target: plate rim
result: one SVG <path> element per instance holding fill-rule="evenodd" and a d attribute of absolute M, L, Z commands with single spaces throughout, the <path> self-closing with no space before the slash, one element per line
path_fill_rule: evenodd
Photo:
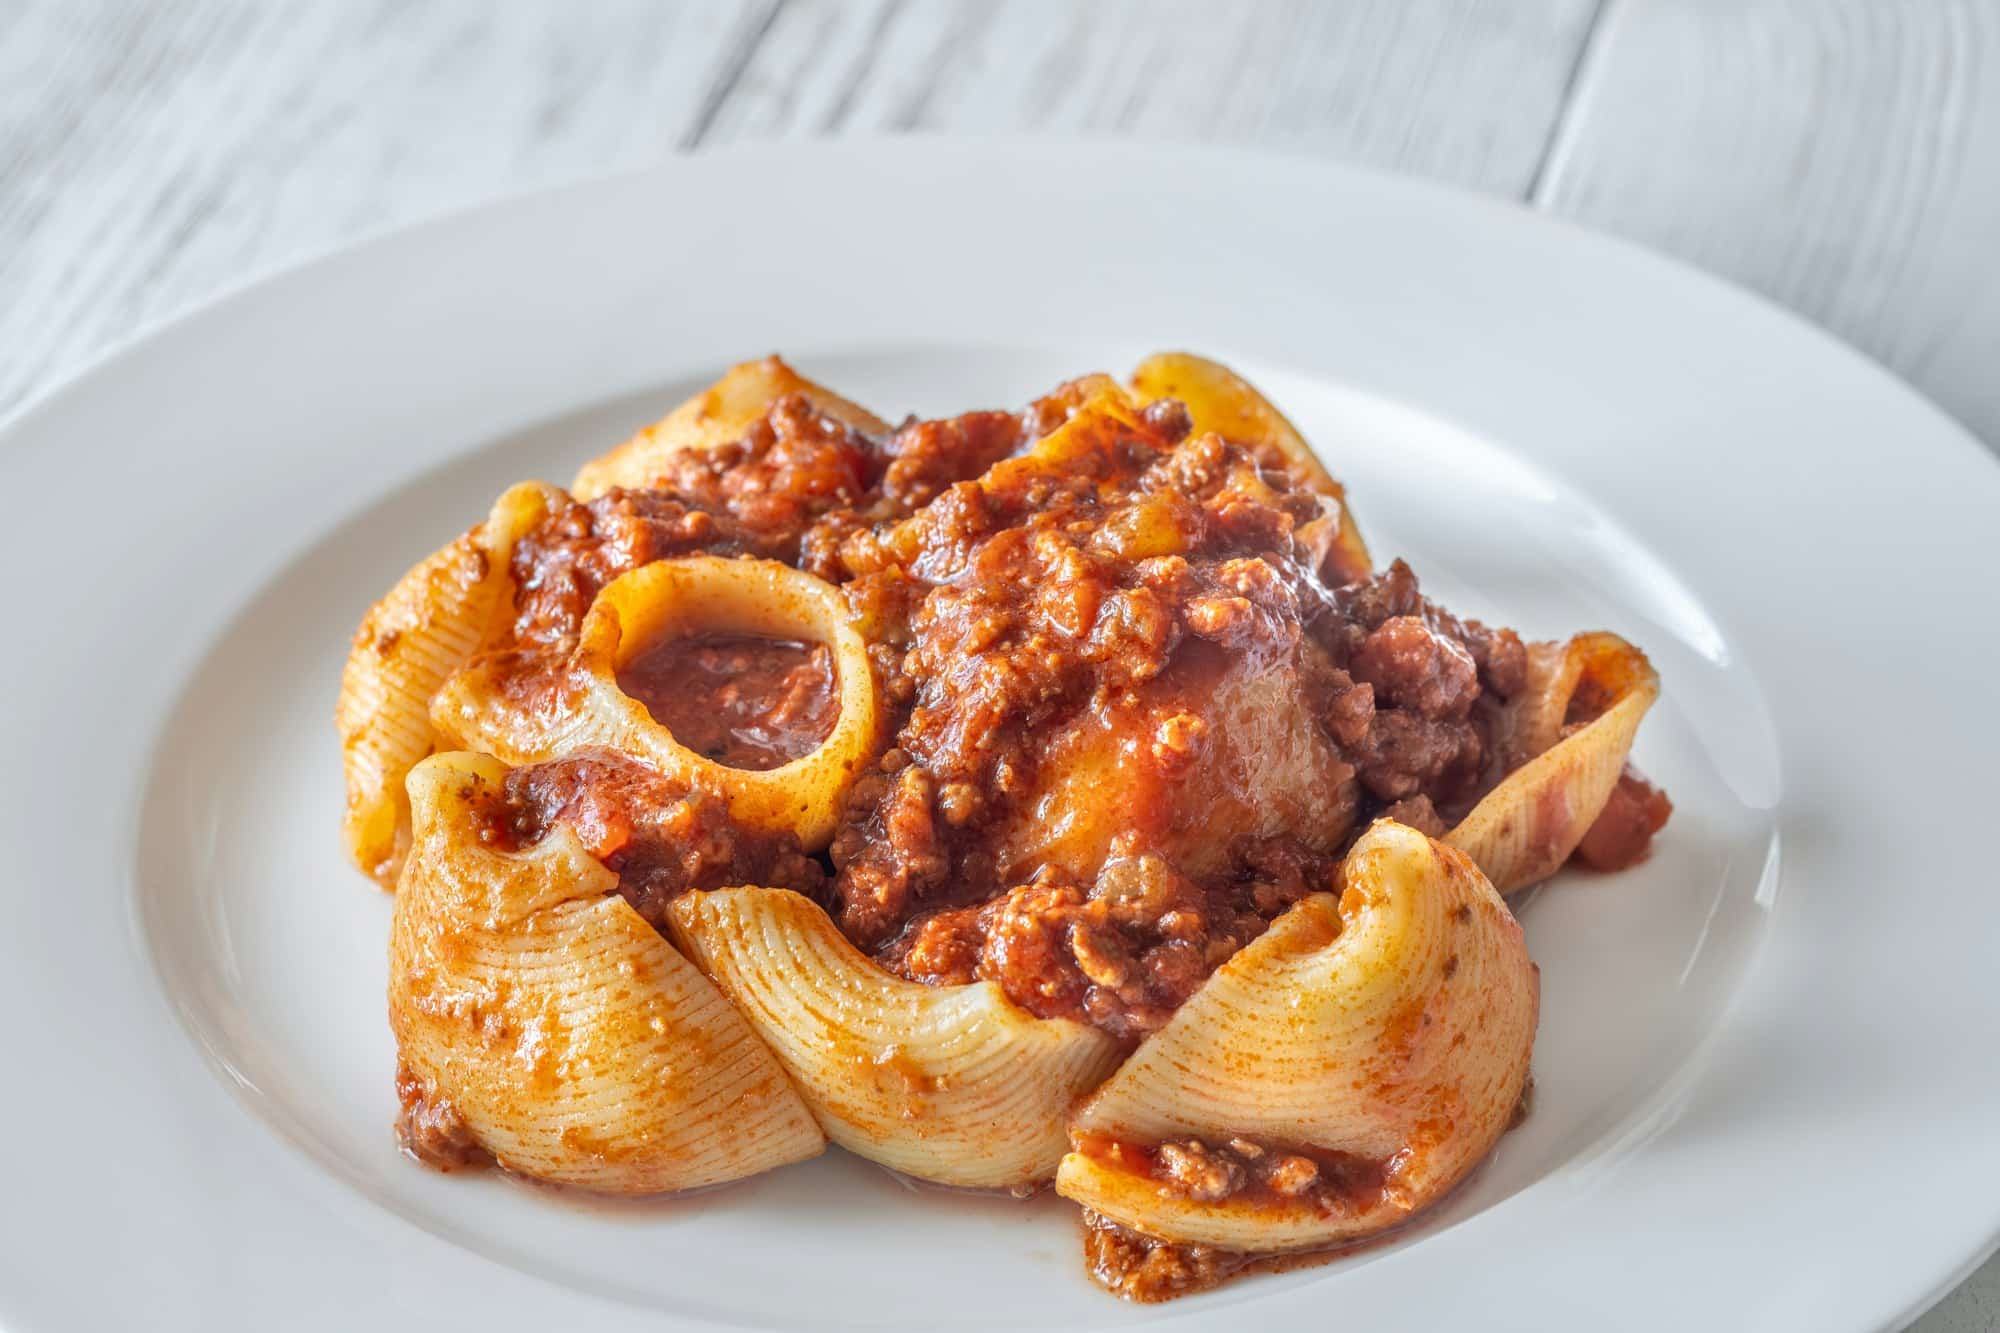
<path fill-rule="evenodd" d="M 834 139 L 771 139 L 696 148 L 638 166 L 590 172 L 572 178 L 504 189 L 415 217 L 372 225 L 345 239 L 310 249 L 232 278 L 188 302 L 147 318 L 0 413 L 0 450 L 16 430 L 47 405 L 155 341 L 242 299 L 414 235 L 449 229 L 488 213 L 674 173 L 690 162 L 795 153 L 893 150 L 908 145 L 1016 152 L 1091 150 L 1213 158 L 1261 164 L 1278 171 L 1322 171 L 1375 182 L 1391 190 L 1434 195 L 1452 207 L 1472 207 L 1554 228 L 1582 244 L 1595 245 L 1746 301 L 1851 362 L 1850 366 L 1893 385 L 1980 456 L 2000 467 L 2000 446 L 1989 448 L 1973 431 L 1902 374 L 1823 325 L 1749 285 L 1647 243 L 1497 192 L 1366 162 L 1331 159 L 1296 148 L 1227 144 L 1172 136 L 1133 138 L 1093 130 L 1074 134 L 919 130 L 859 131 Z"/>

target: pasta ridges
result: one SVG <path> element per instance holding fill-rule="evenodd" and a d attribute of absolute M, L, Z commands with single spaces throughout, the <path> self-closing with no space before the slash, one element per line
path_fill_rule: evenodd
<path fill-rule="evenodd" d="M 1346 864 L 1344 892 L 1307 897 L 1224 965 L 1079 1108 L 1070 1122 L 1073 1144 L 1056 1178 L 1059 1192 L 1137 1231 L 1167 1240 L 1261 1253 L 1322 1246 L 1382 1229 L 1451 1187 L 1505 1129 L 1527 1079 L 1539 984 L 1519 929 L 1490 884 L 1463 854 L 1400 825 L 1380 820 L 1358 841 Z M 1185 1139 L 1216 1145 L 1236 1138 L 1340 1153 L 1383 1164 L 1383 1188 L 1343 1208 L 1257 1195 L 1205 1199 L 1179 1194 L 1120 1159 L 1082 1148 L 1106 1141 L 1146 1146 Z"/>
<path fill-rule="evenodd" d="M 1446 836 L 1446 841 L 1469 854 L 1504 895 L 1547 878 L 1563 865 L 1603 810 L 1624 768 L 1640 722 L 1659 694 L 1658 678 L 1643 653 L 1613 634 L 1580 634 L 1563 645 L 1536 645 L 1531 653 L 1529 684 L 1502 734 L 1511 771 Z M 1588 716 L 1570 718 L 1580 703 Z"/>
<path fill-rule="evenodd" d="M 739 1006 L 775 1051 L 830 1137 L 851 1150 L 908 1174 L 963 1187 L 1008 1188 L 1032 1185 L 1051 1175 L 1064 1147 L 1063 1119 L 1071 1103 L 1116 1064 L 1117 1047 L 1104 1035 L 1066 1020 L 1037 1020 L 1014 1008 L 990 983 L 934 988 L 888 976 L 851 945 L 819 907 L 788 891 L 746 887 L 685 896 L 673 903 L 669 925 L 675 941 Z"/>
<path fill-rule="evenodd" d="M 485 521 L 416 565 L 364 616 L 345 665 L 335 719 L 341 740 L 347 795 L 343 832 L 350 859 L 385 887 L 393 887 L 409 840 L 409 817 L 403 783 L 408 771 L 434 747 L 430 702 L 447 677 L 476 652 L 503 619 L 512 592 L 507 563 L 515 541 L 545 514 L 556 493 L 539 483 L 522 483 L 502 495 Z"/>
<path fill-rule="evenodd" d="M 615 892 L 616 876 L 586 853 L 566 826 L 519 852 L 492 850 L 480 839 L 478 805 L 495 791 L 505 767 L 486 756 L 446 754 L 420 763 L 410 777 L 415 834 L 392 926 L 390 1012 L 403 1063 L 421 1084 L 449 1102 L 468 1134 L 505 1166 L 536 1177 L 614 1193 L 657 1193 L 718 1183 L 814 1155 L 824 1140 L 780 1068 L 734 1007 Z"/>

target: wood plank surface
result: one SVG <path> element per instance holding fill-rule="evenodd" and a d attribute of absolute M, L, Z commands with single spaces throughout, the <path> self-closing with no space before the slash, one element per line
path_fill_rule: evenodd
<path fill-rule="evenodd" d="M 1306 148 L 1518 195 L 1526 187 L 1553 128 L 1595 0 L 1498 7 L 1449 0 L 1247 4 L 943 0 L 596 0 L 587 4 L 492 4 L 485 0 L 190 0 L 160 8 L 113 0 L 0 0 L 0 411 L 66 376 L 102 349 L 221 288 L 362 235 L 522 188 L 655 162 L 678 150 L 759 138 L 903 129 L 1140 132 Z"/>
<path fill-rule="evenodd" d="M 1130 134 L 1175 140 L 1250 143 L 1419 173 L 1518 197 L 1526 193 L 1548 143 L 1597 4 L 1593 0 L 1502 6 L 1457 0 L 1399 0 L 1358 4 L 1271 3 L 1219 5 L 1209 0 L 1111 0 L 1081 6 L 1058 0 L 875 0 L 856 4 L 790 3 L 784 7 L 716 123 L 717 139 L 819 132 L 941 131 Z"/>
<path fill-rule="evenodd" d="M 522 188 L 650 163 L 699 140 L 776 7 L 776 0 L 671 5 L 615 0 L 573 5 L 413 4 L 384 0 L 276 4 L 214 0 L 163 6 L 45 0 L 7 9 L 0 44 L 0 410 L 136 330 L 229 285 L 365 234 Z"/>
<path fill-rule="evenodd" d="M 2000 5 L 1990 0 L 1768 0 L 1753 4 L 1686 3 L 1682 0 L 1612 0 L 1589 50 L 1535 204 L 1582 222 L 1641 240 L 1757 290 L 1831 330 L 1915 383 L 1990 443 L 2000 443 L 2000 43 Z"/>

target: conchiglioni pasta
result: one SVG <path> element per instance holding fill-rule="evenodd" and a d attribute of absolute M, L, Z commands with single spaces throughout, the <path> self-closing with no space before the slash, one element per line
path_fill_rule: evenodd
<path fill-rule="evenodd" d="M 647 1192 L 729 1180 L 837 1145 L 904 1173 L 949 1185 L 1025 1192 L 1048 1182 L 1086 1208 L 1092 1273 L 1122 1296 L 1155 1300 L 1217 1281 L 1253 1256 L 1341 1244 L 1403 1222 L 1452 1187 L 1493 1144 L 1523 1101 L 1538 1010 L 1537 973 L 1502 896 L 1577 859 L 1611 870 L 1641 858 L 1672 807 L 1627 761 L 1659 682 L 1640 651 L 1608 632 L 1542 644 L 1439 607 L 1400 559 L 1376 569 L 1340 486 L 1277 407 L 1226 366 L 1169 352 L 1120 380 L 1084 374 L 1022 408 L 888 424 L 773 359 L 748 363 L 579 473 L 573 492 L 520 487 L 476 530 L 418 567 L 369 615 L 340 703 L 354 855 L 378 876 L 402 867 L 390 968 L 407 1136 L 434 1161 L 489 1154 L 517 1172 L 609 1191 Z"/>
<path fill-rule="evenodd" d="M 1504 895 L 1546 878 L 1562 866 L 1601 815 L 1621 777 L 1640 722 L 1658 695 L 1658 677 L 1643 654 L 1613 634 L 1579 635 L 1564 644 L 1537 644 L 1530 650 L 1528 683 L 1498 733 L 1508 774 L 1449 833 L 1447 841 L 1469 854 Z"/>
<path fill-rule="evenodd" d="M 581 627 L 578 645 L 566 664 L 562 707 L 509 686 L 515 663 L 507 657 L 484 658 L 456 674 L 437 691 L 431 714 L 435 729 L 459 745 L 483 750 L 512 763 L 530 763 L 588 746 L 617 750 L 724 798 L 737 822 L 751 829 L 789 832 L 810 848 L 829 840 L 847 790 L 877 750 L 880 720 L 867 648 L 839 592 L 819 579 L 774 562 L 696 556 L 654 561 L 616 579 L 600 591 Z M 620 673 L 650 647 L 668 639 L 719 631 L 755 636 L 820 640 L 831 649 L 835 679 L 835 715 L 831 731 L 812 750 L 778 767 L 764 770 L 729 767 L 686 747 L 621 686 Z"/>
<path fill-rule="evenodd" d="M 433 756 L 408 778 L 416 834 L 398 895 L 391 937 L 390 1013 L 409 1087 L 423 1099 L 449 1105 L 460 1132 L 511 1171 L 606 1193 L 647 1194 L 716 1185 L 818 1154 L 824 1139 L 780 1068 L 736 1009 L 617 894 L 618 879 L 563 827 L 521 851 L 495 851 L 483 836 L 478 804 L 493 797 L 506 769 L 489 757 L 455 753 Z"/>
<path fill-rule="evenodd" d="M 682 896 L 669 911 L 671 937 L 734 1001 L 779 1058 L 830 1138 L 849 1150 L 915 1177 L 953 1186 L 996 1189 L 1029 1187 L 1051 1178 L 1066 1146 L 1065 1121 L 1071 1105 L 1112 1070 L 1120 1054 L 1116 1043 L 1090 1027 L 1065 1020 L 1036 1020 L 1009 1002 L 990 982 L 932 988 L 889 975 L 854 948 L 818 906 L 790 891 L 745 887 Z"/>
<path fill-rule="evenodd" d="M 1519 927 L 1496 892 L 1464 854 L 1393 822 L 1381 821 L 1356 842 L 1345 862 L 1341 893 L 1306 897 L 1230 960 L 1079 1109 L 1071 1122 L 1075 1144 L 1057 1178 L 1058 1192 L 1121 1224 L 1166 1240 L 1261 1254 L 1322 1247 L 1392 1226 L 1450 1189 L 1505 1130 L 1525 1090 L 1537 1014 L 1538 980 Z M 1241 1168 L 1268 1159 L 1289 1164 L 1291 1174 L 1275 1184 Z"/>
<path fill-rule="evenodd" d="M 409 840 L 409 818 L 403 782 L 412 767 L 432 750 L 436 739 L 429 722 L 430 700 L 447 677 L 469 659 L 504 619 L 512 588 L 508 568 L 514 541 L 546 516 L 559 493 L 532 481 L 512 487 L 498 499 L 487 519 L 410 570 L 362 619 L 344 670 L 335 719 L 342 743 L 347 795 L 343 832 L 350 859 L 385 887 L 393 887 Z"/>
<path fill-rule="evenodd" d="M 1345 488 L 1330 473 L 1293 424 L 1250 383 L 1220 363 L 1187 353 L 1173 352 L 1149 356 L 1132 374 L 1132 387 L 1141 402 L 1178 401 L 1188 410 L 1195 431 L 1212 431 L 1243 444 L 1275 450 L 1324 499 L 1325 559 L 1337 578 L 1365 578 L 1374 565 L 1347 503 Z"/>

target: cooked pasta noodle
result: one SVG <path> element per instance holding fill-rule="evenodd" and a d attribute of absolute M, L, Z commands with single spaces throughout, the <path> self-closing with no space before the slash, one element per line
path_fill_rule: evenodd
<path fill-rule="evenodd" d="M 909 1175 L 953 1186 L 1026 1192 L 1046 1183 L 1085 1208 L 1092 1274 L 1120 1295 L 1156 1300 L 1217 1281 L 1253 1256 L 1338 1245 L 1397 1225 L 1445 1194 L 1488 1152 L 1523 1104 L 1539 1010 L 1539 975 L 1503 897 L 1576 859 L 1613 869 L 1643 857 L 1672 807 L 1627 761 L 1659 682 L 1642 652 L 1608 632 L 1543 644 L 1445 610 L 1400 559 L 1377 570 L 1339 484 L 1289 419 L 1235 371 L 1187 353 L 1161 353 L 1120 381 L 1086 374 L 1013 411 L 887 424 L 772 358 L 746 364 L 579 472 L 572 493 L 533 483 L 507 492 L 487 520 L 416 567 L 369 612 L 348 662 L 339 705 L 350 855 L 398 892 L 389 958 L 405 1143 L 441 1166 L 487 1159 L 536 1178 L 629 1195 L 721 1184 L 838 1146 Z"/>
<path fill-rule="evenodd" d="M 470 1138 L 508 1169 L 539 1178 L 621 1195 L 683 1190 L 732 1180 L 819 1153 L 823 1138 L 776 1063 L 733 1006 L 616 893 L 617 876 L 589 855 L 566 827 L 521 851 L 495 851 L 480 834 L 478 804 L 494 794 L 505 767 L 484 755 L 440 754 L 417 766 L 409 781 L 416 830 L 392 925 L 390 1013 L 403 1061 L 422 1096 L 448 1104 Z"/>
<path fill-rule="evenodd" d="M 557 493 L 539 483 L 521 483 L 502 495 L 485 521 L 414 567 L 369 611 L 355 635 L 343 676 L 335 717 L 342 744 L 347 793 L 343 831 L 350 859 L 385 887 L 393 887 L 409 840 L 409 818 L 403 778 L 436 742 L 429 720 L 430 701 L 448 675 L 466 661 L 497 628 L 512 592 L 507 569 L 514 541 L 544 517 Z"/>
<path fill-rule="evenodd" d="M 866 647 L 838 590 L 811 576 L 777 563 L 701 556 L 657 561 L 619 577 L 598 593 L 567 666 L 565 707 L 558 708 L 507 683 L 516 664 L 504 655 L 475 662 L 440 687 L 431 713 L 437 730 L 458 745 L 480 748 L 513 764 L 531 763 L 584 747 L 603 747 L 633 756 L 724 798 L 735 821 L 751 829 L 789 832 L 810 849 L 827 843 L 850 785 L 878 751 L 880 716 Z M 838 709 L 831 733 L 811 751 L 779 767 L 761 771 L 727 766 L 685 747 L 618 683 L 620 670 L 659 641 L 721 630 L 768 637 L 798 637 L 824 642 L 832 651 Z"/>
<path fill-rule="evenodd" d="M 1065 1118 L 1073 1101 L 1096 1085 L 1118 1061 L 1117 1044 L 1089 1027 L 1063 1020 L 1037 1020 L 1016 1008 L 990 983 L 934 988 L 887 975 L 852 946 L 819 907 L 792 892 L 757 887 L 682 896 L 668 921 L 674 941 L 710 975 L 770 1044 L 831 1139 L 854 1152 L 919 1178 L 965 1188 L 1027 1187 L 1050 1179 L 1065 1148 Z"/>
<path fill-rule="evenodd" d="M 1644 655 L 1615 635 L 1600 633 L 1579 636 L 1562 645 L 1536 645 L 1530 656 L 1529 681 L 1505 737 L 1509 774 L 1447 835 L 1447 841 L 1469 854 L 1504 895 L 1548 877 L 1561 867 L 1601 813 L 1623 770 L 1639 724 L 1658 695 L 1658 679 Z M 1586 716 L 1573 716 L 1582 702 Z"/>

